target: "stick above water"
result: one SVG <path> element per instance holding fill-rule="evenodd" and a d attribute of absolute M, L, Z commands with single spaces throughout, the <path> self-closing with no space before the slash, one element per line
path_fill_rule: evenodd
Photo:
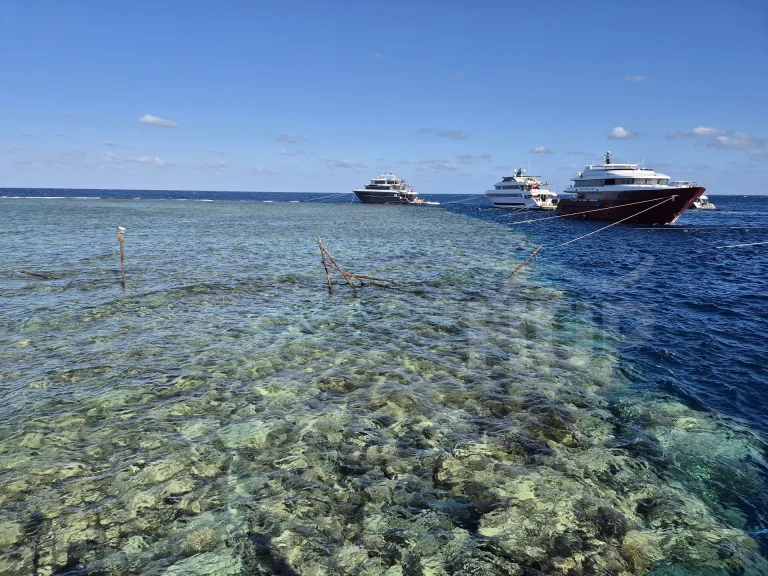
<path fill-rule="evenodd" d="M 120 249 L 121 279 L 122 277 L 122 287 L 125 288 L 125 280 L 124 257 L 124 237 L 125 227 L 118 227 L 117 237 Z"/>

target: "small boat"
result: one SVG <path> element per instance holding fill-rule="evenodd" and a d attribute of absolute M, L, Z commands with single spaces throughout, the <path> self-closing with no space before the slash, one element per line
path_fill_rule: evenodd
<path fill-rule="evenodd" d="M 523 169 L 517 169 L 514 175 L 505 177 L 499 182 L 494 185 L 494 189 L 485 191 L 485 196 L 493 207 L 507 209 L 530 209 L 555 210 L 558 200 L 557 193 L 543 188 L 549 184 L 540 180 L 538 176 L 526 176 Z"/>
<path fill-rule="evenodd" d="M 710 203 L 708 196 L 705 192 L 695 200 L 688 209 L 710 210 L 714 210 L 716 208 L 714 204 Z M 675 182 L 670 182 L 670 186 L 678 186 L 683 187 L 687 186 L 696 185 L 697 183 L 686 181 L 673 181 Z"/>
<path fill-rule="evenodd" d="M 399 178 L 391 173 L 385 173 L 373 179 L 361 189 L 353 190 L 354 193 L 362 203 L 383 204 L 437 205 L 439 205 L 439 202 L 427 201 L 418 197 L 418 192 L 403 179 Z"/>
<path fill-rule="evenodd" d="M 556 210 L 558 214 L 575 216 L 587 219 L 653 224 L 673 224 L 705 191 L 704 185 L 694 182 L 671 182 L 669 177 L 650 168 L 640 167 L 636 164 L 612 164 L 609 151 L 603 164 L 586 166 L 583 172 L 579 172 L 571 179 L 574 183 L 563 192 L 572 196 L 559 199 Z"/>

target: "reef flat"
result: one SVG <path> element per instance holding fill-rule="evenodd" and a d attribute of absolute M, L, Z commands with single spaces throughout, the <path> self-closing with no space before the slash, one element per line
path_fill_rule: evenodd
<path fill-rule="evenodd" d="M 33 574 L 299 575 L 590 574 L 768 574 L 768 566 L 751 531 L 754 521 L 742 500 L 764 501 L 766 469 L 762 445 L 748 431 L 657 391 L 633 389 L 631 371 L 619 369 L 621 333 L 601 328 L 558 287 L 539 278 L 537 265 L 524 268 L 511 283 L 506 276 L 534 247 L 525 236 L 499 226 L 440 211 L 376 206 L 102 201 L 28 203 L 6 200 L 10 223 L 0 236 L 0 257 L 8 264 L 0 280 L 0 394 L 0 573 L 10 576 Z M 329 298 L 315 239 L 319 234 L 337 259 L 354 270 L 396 279 L 394 289 L 365 288 L 356 299 L 341 283 Z M 127 291 L 121 292 L 113 224 L 126 226 Z M 20 278 L 9 271 L 24 268 L 57 272 L 57 281 Z M 50 225 L 63 219 L 67 230 Z"/>

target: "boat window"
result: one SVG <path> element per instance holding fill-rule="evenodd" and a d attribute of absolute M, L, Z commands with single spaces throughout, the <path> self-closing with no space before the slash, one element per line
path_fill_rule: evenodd
<path fill-rule="evenodd" d="M 606 179 L 605 182 L 606 185 L 615 185 L 616 183 L 616 179 Z"/>
<path fill-rule="evenodd" d="M 576 182 L 575 187 L 594 187 L 603 186 L 605 182 L 604 180 L 592 179 L 594 180 L 581 180 Z"/>

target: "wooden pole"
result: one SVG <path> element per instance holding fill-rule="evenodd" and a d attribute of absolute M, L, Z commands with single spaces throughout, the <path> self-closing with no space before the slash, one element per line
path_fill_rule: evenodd
<path fill-rule="evenodd" d="M 323 245 L 320 237 L 318 237 L 318 243 L 321 255 L 322 262 L 325 270 L 329 293 L 332 293 L 331 283 L 329 269 L 331 268 L 339 272 L 347 283 L 352 289 L 354 294 L 357 295 L 357 289 L 365 286 L 367 282 L 377 287 L 389 288 L 395 281 L 387 279 L 371 276 L 355 274 L 342 269 L 334 258 Z"/>
<path fill-rule="evenodd" d="M 27 275 L 44 279 L 58 279 L 54 276 L 52 276 L 23 270 L 19 271 L 23 274 Z"/>
<path fill-rule="evenodd" d="M 320 249 L 321 255 L 322 263 L 325 269 L 326 276 L 329 295 L 332 294 L 332 287 L 328 267 L 325 257 L 325 251 L 323 247 L 321 238 L 318 235 L 318 244 Z"/>
<path fill-rule="evenodd" d="M 543 249 L 543 245 L 540 245 L 526 258 L 524 262 L 519 265 L 512 273 L 509 277 L 510 278 L 514 277 L 519 270 L 523 268 L 523 266 L 529 262 L 531 258 L 533 258 L 542 247 Z"/>
<path fill-rule="evenodd" d="M 121 279 L 122 277 L 122 287 L 125 288 L 125 280 L 124 257 L 124 236 L 125 228 L 121 227 L 118 227 L 117 237 L 120 249 Z"/>

